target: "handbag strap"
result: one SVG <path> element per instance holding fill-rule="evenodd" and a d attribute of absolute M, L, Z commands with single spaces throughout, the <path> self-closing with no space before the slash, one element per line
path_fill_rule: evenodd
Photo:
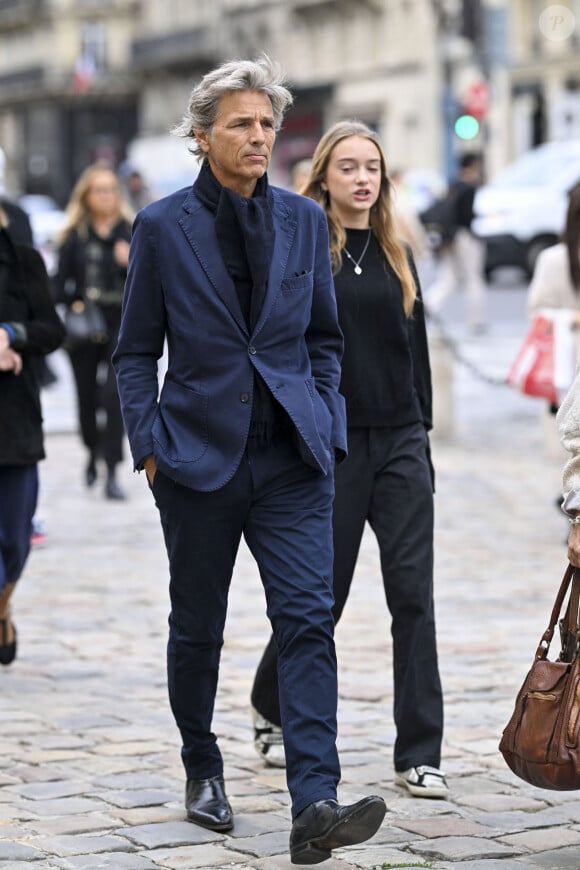
<path fill-rule="evenodd" d="M 560 657 L 562 661 L 570 662 L 577 657 L 579 641 L 579 618 L 580 596 L 580 577 L 575 573 L 573 579 L 568 603 L 564 617 L 560 621 L 561 650 Z"/>
<path fill-rule="evenodd" d="M 578 633 L 578 612 L 580 601 L 580 581 L 574 574 L 569 601 L 563 621 L 563 625 L 569 632 Z"/>
<path fill-rule="evenodd" d="M 555 627 L 559 617 L 566 594 L 572 578 L 575 578 L 576 593 L 579 596 L 576 601 L 576 611 L 574 617 L 576 622 L 578 614 L 578 602 L 580 599 L 580 578 L 576 580 L 575 569 L 570 563 L 565 571 L 552 611 L 550 619 L 550 624 L 542 636 L 535 655 L 535 660 L 541 660 L 546 658 L 553 635 Z M 570 602 L 567 611 L 567 618 L 568 626 L 571 615 Z"/>

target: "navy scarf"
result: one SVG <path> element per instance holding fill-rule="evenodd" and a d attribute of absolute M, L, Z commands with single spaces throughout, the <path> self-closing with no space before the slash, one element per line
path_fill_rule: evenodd
<path fill-rule="evenodd" d="M 220 252 L 230 276 L 234 282 L 244 317 L 250 333 L 255 326 L 265 297 L 271 260 L 273 255 L 275 235 L 267 176 L 258 179 L 253 197 L 245 198 L 219 183 L 205 159 L 194 185 L 196 197 L 215 215 L 215 226 Z M 265 446 L 281 438 L 286 438 L 293 427 L 289 418 L 256 370 L 254 380 L 253 403 L 249 434 L 249 441 Z"/>
<path fill-rule="evenodd" d="M 270 266 L 273 254 L 275 236 L 268 183 L 266 173 L 257 182 L 254 194 L 251 198 L 243 197 L 218 182 L 206 159 L 194 184 L 195 195 L 215 214 L 215 227 L 220 251 L 228 272 L 234 282 L 247 325 L 251 331 L 255 325 L 265 297 Z"/>

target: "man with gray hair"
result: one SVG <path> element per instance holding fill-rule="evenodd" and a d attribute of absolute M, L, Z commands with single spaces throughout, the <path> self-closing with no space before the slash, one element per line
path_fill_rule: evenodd
<path fill-rule="evenodd" d="M 386 812 L 383 798 L 373 795 L 345 807 L 336 802 L 340 768 L 336 747 L 337 678 L 332 615 L 332 514 L 334 464 L 346 451 L 344 402 L 338 391 L 342 348 L 329 256 L 325 214 L 313 201 L 268 185 L 267 171 L 277 130 L 292 99 L 275 64 L 265 57 L 257 61 L 231 61 L 208 73 L 193 90 L 186 115 L 177 130 L 203 162 L 194 185 L 142 209 L 135 222 L 118 347 L 114 355 L 123 412 L 136 470 L 144 468 L 159 511 L 169 560 L 171 605 L 168 651 L 168 686 L 171 706 L 182 737 L 182 758 L 187 778 L 185 800 L 188 819 L 212 830 L 229 831 L 234 823 L 223 780 L 223 759 L 211 728 L 230 581 L 242 534 L 258 563 L 279 655 L 281 710 L 293 823 L 289 846 L 293 864 L 315 864 L 330 858 L 332 849 L 365 841 L 377 831 Z M 168 367 L 159 398 L 156 369 L 167 339 Z"/>

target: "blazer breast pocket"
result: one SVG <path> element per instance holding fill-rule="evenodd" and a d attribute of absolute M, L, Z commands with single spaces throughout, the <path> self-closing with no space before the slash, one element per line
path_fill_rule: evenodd
<path fill-rule="evenodd" d="M 305 271 L 303 272 L 284 279 L 281 283 L 281 289 L 284 294 L 289 294 L 306 290 L 312 290 L 313 286 L 313 271 Z"/>

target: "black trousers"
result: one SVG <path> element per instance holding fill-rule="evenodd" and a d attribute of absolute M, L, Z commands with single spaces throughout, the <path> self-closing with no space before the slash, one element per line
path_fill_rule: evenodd
<path fill-rule="evenodd" d="M 266 594 L 267 610 L 280 652 L 280 705 L 287 763 L 286 773 L 294 817 L 313 801 L 335 797 L 340 771 L 336 743 L 337 682 L 332 613 L 332 535 L 331 516 L 334 491 L 333 474 L 325 475 L 304 463 L 290 438 L 265 447 L 248 447 L 231 482 L 214 492 L 199 492 L 178 484 L 157 470 L 152 489 L 160 515 L 169 560 L 171 609 L 168 649 L 168 684 L 171 707 L 182 738 L 182 759 L 188 779 L 202 779 L 222 774 L 223 762 L 212 723 L 229 588 L 239 543 L 243 535 L 257 563 Z"/>
<path fill-rule="evenodd" d="M 91 454 L 102 456 L 110 470 L 123 460 L 123 450 L 124 428 L 115 374 L 111 362 L 111 356 L 116 344 L 116 335 L 112 335 L 106 344 L 87 344 L 69 351 L 69 355 L 76 385 L 77 399 L 80 430 L 83 442 Z M 104 427 L 99 426 L 98 412 L 101 408 L 105 413 Z"/>
<path fill-rule="evenodd" d="M 392 619 L 394 686 L 394 719 L 397 733 L 394 751 L 395 770 L 401 770 L 423 764 L 439 767 L 443 726 L 443 704 L 436 645 L 433 593 L 433 495 L 427 436 L 421 423 L 393 429 L 367 428 L 348 428 L 348 457 L 336 468 L 333 518 L 335 622 L 339 620 L 348 596 L 366 520 L 370 524 L 379 545 L 381 568 L 386 600 Z M 268 720 L 280 725 L 276 642 L 272 636 L 258 667 L 252 691 L 252 704 Z M 368 678 L 378 679 L 377 667 L 373 665 Z"/>

